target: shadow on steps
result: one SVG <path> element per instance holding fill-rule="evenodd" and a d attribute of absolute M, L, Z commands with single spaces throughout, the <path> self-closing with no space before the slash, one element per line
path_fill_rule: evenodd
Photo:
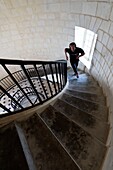
<path fill-rule="evenodd" d="M 52 107 L 55 108 L 55 109 L 63 114 L 71 120 L 73 121 L 89 133 L 93 136 L 95 137 L 105 144 L 106 144 L 106 142 L 109 130 L 109 126 L 107 122 L 102 121 L 100 117 L 100 119 L 90 114 L 79 109 L 78 109 L 72 105 L 71 105 L 68 103 L 60 99 L 58 99 Z"/>
<path fill-rule="evenodd" d="M 82 128 L 70 120 L 59 112 L 54 109 L 50 106 L 50 107 L 46 109 L 43 113 L 40 114 L 40 116 L 46 124 L 51 130 L 52 132 L 58 139 L 69 153 L 77 163 L 80 167 L 81 169 L 86 170 L 98 170 L 100 167 L 105 154 L 106 148 L 106 147 L 96 140 Z"/>

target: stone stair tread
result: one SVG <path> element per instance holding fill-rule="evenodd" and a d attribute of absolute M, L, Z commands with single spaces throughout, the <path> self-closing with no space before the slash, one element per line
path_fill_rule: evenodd
<path fill-rule="evenodd" d="M 11 124 L 1 128 L 0 131 L 0 169 L 3 170 L 19 170 L 23 169 L 25 170 L 29 170 L 28 165 L 26 161 L 22 147 L 19 139 L 18 134 L 16 130 L 15 126 L 13 123 Z"/>
<path fill-rule="evenodd" d="M 105 154 L 106 148 L 105 146 L 98 142 L 90 135 L 80 127 L 78 125 L 71 121 L 69 119 L 59 112 L 52 109 L 52 108 L 50 105 L 45 111 L 40 114 L 41 118 L 45 121 L 47 125 L 55 135 L 58 139 L 63 145 L 70 154 L 80 167 L 81 169 L 86 170 L 98 170 L 100 167 Z"/>
<path fill-rule="evenodd" d="M 75 75 L 70 76 L 72 77 L 68 77 L 68 80 L 69 84 L 74 84 L 78 85 L 78 84 L 82 86 L 86 86 L 91 87 L 89 86 L 94 87 L 100 87 L 98 83 L 96 81 L 92 80 L 85 80 L 83 79 L 79 76 L 78 80 L 75 76 Z"/>
<path fill-rule="evenodd" d="M 20 125 L 23 130 L 27 140 L 32 156 L 37 169 L 46 170 L 60 170 L 64 169 L 68 170 L 72 169 L 73 170 L 80 170 L 73 160 L 70 157 L 67 153 L 59 143 L 51 132 L 39 117 L 37 114 L 35 114 L 33 115 L 24 121 L 19 122 Z"/>
<path fill-rule="evenodd" d="M 76 123 L 89 133 L 105 144 L 106 144 L 107 137 L 109 129 L 109 124 L 100 120 L 101 119 L 98 119 L 92 115 L 89 114 L 80 110 L 79 110 L 73 106 L 59 99 L 54 103 L 53 108 L 54 108 L 58 111 L 62 113 L 68 117 L 70 119 Z"/>
<path fill-rule="evenodd" d="M 67 89 L 64 91 L 68 94 L 70 94 L 74 96 L 82 99 L 87 100 L 98 103 L 102 105 L 103 105 L 107 104 L 105 103 L 106 101 L 104 96 L 102 95 L 93 94 L 81 91 L 76 90 L 78 89 L 72 89 L 74 90 L 70 89 L 72 90 L 68 89 Z"/>
<path fill-rule="evenodd" d="M 100 105 L 96 103 L 94 103 L 90 101 L 84 100 L 73 96 L 65 93 L 64 92 L 61 98 L 64 102 L 65 101 L 70 104 L 77 108 L 90 114 L 102 119 L 103 121 L 105 118 L 105 121 L 108 117 L 108 110 L 106 106 Z"/>
<path fill-rule="evenodd" d="M 79 84 L 69 84 L 67 87 L 67 89 L 73 90 L 73 89 L 85 92 L 89 93 L 94 94 L 102 95 L 103 93 L 101 88 L 93 87 L 95 86 L 90 86 L 90 87 L 86 85 L 82 85 L 82 86 Z"/>
<path fill-rule="evenodd" d="M 78 80 L 74 74 L 74 72 L 69 72 L 68 70 L 68 81 L 69 79 L 70 83 L 74 83 L 72 82 L 77 83 L 83 83 L 84 84 L 85 83 L 94 85 L 98 85 L 98 82 L 94 80 L 94 78 L 90 75 L 86 73 L 79 73 L 79 77 Z"/>

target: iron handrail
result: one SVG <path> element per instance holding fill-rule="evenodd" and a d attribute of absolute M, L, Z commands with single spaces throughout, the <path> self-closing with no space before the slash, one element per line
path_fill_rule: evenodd
<path fill-rule="evenodd" d="M 0 113 L 0 117 L 4 117 L 32 107 L 42 104 L 55 96 L 60 92 L 61 92 L 65 85 L 67 81 L 67 63 L 65 60 L 51 61 L 36 61 L 20 60 L 0 59 L 0 64 L 7 74 L 6 77 L 2 78 L 0 81 L 0 106 L 1 108 Z M 20 104 L 18 99 L 14 98 L 14 94 L 12 94 L 12 90 L 13 92 L 14 90 L 16 95 L 17 91 L 21 91 L 22 95 L 30 104 L 28 107 L 23 107 L 21 103 Z M 33 103 L 29 96 L 25 91 L 25 82 L 28 84 L 26 85 L 28 88 L 32 88 L 33 94 L 35 94 L 38 100 L 38 103 Z M 22 69 L 15 72 L 12 72 L 10 68 L 7 66 L 12 66 L 14 67 L 18 66 Z M 5 98 L 6 96 L 8 103 L 3 102 L 3 98 Z M 15 110 L 11 109 L 11 103 L 13 103 L 13 107 L 16 109 Z M 45 97 L 44 98 L 40 97 L 40 93 L 41 94 Z M 19 109 L 19 111 L 16 107 L 16 105 Z M 15 104 L 15 108 L 14 106 L 14 103 Z"/>

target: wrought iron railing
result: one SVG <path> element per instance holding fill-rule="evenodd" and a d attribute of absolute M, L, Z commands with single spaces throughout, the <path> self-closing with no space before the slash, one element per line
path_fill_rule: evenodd
<path fill-rule="evenodd" d="M 48 100 L 52 98 L 60 92 L 61 92 L 65 85 L 67 81 L 67 64 L 65 60 L 57 61 L 30 61 L 14 60 L 10 60 L 0 59 L 1 68 L 2 68 L 1 72 L 5 71 L 6 77 L 0 80 L 0 117 L 2 117 L 7 116 L 32 107 L 42 104 Z M 15 72 L 11 71 L 15 69 L 19 71 Z"/>

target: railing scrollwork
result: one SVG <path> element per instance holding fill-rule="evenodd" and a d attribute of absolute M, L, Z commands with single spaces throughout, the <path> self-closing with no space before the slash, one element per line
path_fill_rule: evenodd
<path fill-rule="evenodd" d="M 0 117 L 2 117 L 10 115 L 26 109 L 29 108 L 42 104 L 55 96 L 60 92 L 61 92 L 65 85 L 67 81 L 67 64 L 65 60 L 57 61 L 30 61 L 14 60 L 10 60 L 0 59 L 0 61 L 2 68 L 1 73 L 4 69 L 6 76 L 0 80 Z M 11 68 L 14 68 L 18 71 L 13 72 Z M 19 69 L 17 70 L 17 68 L 21 68 Z"/>

